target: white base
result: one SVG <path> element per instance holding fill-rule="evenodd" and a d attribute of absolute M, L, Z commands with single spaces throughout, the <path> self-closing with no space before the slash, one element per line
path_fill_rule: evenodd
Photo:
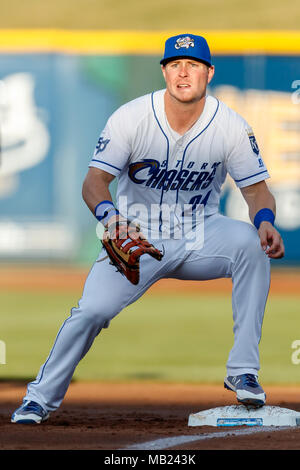
<path fill-rule="evenodd" d="M 248 409 L 242 405 L 238 405 L 236 406 L 228 406 L 215 408 L 199 412 L 195 414 L 190 414 L 188 422 L 188 426 L 240 426 L 244 425 L 253 426 L 300 426 L 300 412 L 284 408 L 273 406 L 266 406 L 256 409 Z"/>

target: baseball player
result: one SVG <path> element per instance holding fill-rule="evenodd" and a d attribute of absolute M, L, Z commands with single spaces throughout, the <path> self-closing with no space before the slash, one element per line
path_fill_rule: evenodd
<path fill-rule="evenodd" d="M 206 280 L 227 277 L 232 278 L 232 303 L 234 326 L 234 343 L 228 358 L 224 386 L 236 393 L 237 400 L 244 405 L 263 406 L 267 397 L 257 379 L 260 367 L 259 345 L 270 280 L 270 260 L 284 256 L 284 246 L 280 235 L 274 226 L 275 212 L 275 201 L 265 182 L 269 176 L 251 128 L 243 118 L 213 96 L 208 96 L 206 90 L 214 75 L 210 51 L 205 38 L 190 34 L 182 34 L 167 39 L 161 65 L 166 87 L 123 105 L 112 114 L 100 136 L 83 185 L 83 197 L 88 207 L 105 228 L 103 242 L 106 252 L 101 252 L 87 277 L 81 299 L 61 327 L 46 362 L 41 367 L 35 381 L 29 383 L 22 405 L 12 414 L 12 423 L 40 423 L 59 407 L 65 395 L 77 364 L 83 358 L 102 329 L 108 327 L 112 319 L 126 307 L 138 299 L 153 283 L 163 278 L 173 278 L 185 280 Z M 227 174 L 235 181 L 249 208 L 249 223 L 231 219 L 218 213 L 221 188 Z M 116 176 L 118 180 L 116 203 L 112 201 L 109 185 Z"/>

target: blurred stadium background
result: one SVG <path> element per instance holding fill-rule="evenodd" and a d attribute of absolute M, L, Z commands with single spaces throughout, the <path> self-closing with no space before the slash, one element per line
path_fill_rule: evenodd
<path fill-rule="evenodd" d="M 165 39 L 172 34 L 187 32 L 206 36 L 211 47 L 216 73 L 209 91 L 245 117 L 253 127 L 263 156 L 271 174 L 270 187 L 277 200 L 277 225 L 286 243 L 286 258 L 271 264 L 279 280 L 270 295 L 261 346 L 263 379 L 271 383 L 300 383 L 299 371 L 291 359 L 293 341 L 299 337 L 300 191 L 300 9 L 298 1 L 272 1 L 243 3 L 236 0 L 220 1 L 192 0 L 184 5 L 170 0 L 113 2 L 89 0 L 41 2 L 37 0 L 1 2 L 0 35 L 0 122 L 1 144 L 0 187 L 0 295 L 1 311 L 0 338 L 6 345 L 6 363 L 0 366 L 0 378 L 28 379 L 34 376 L 47 355 L 59 326 L 81 294 L 84 279 L 99 249 L 95 220 L 81 199 L 81 185 L 100 132 L 110 114 L 124 102 L 164 86 L 159 64 Z M 116 319 L 79 366 L 75 378 L 89 380 L 145 380 L 211 382 L 223 380 L 225 360 L 232 343 L 230 286 L 216 282 L 196 290 L 173 284 L 152 291 Z M 246 205 L 229 179 L 225 184 L 220 207 L 221 213 L 248 221 Z"/>

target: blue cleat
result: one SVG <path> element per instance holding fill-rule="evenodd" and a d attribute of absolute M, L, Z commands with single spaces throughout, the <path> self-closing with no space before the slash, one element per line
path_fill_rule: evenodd
<path fill-rule="evenodd" d="M 252 374 L 244 374 L 236 376 L 229 376 L 224 379 L 224 388 L 236 392 L 237 401 L 246 406 L 260 407 L 264 405 L 266 400 L 266 395 L 264 391 L 258 382 L 257 377 Z"/>
<path fill-rule="evenodd" d="M 48 419 L 49 413 L 42 408 L 39 404 L 33 401 L 26 400 L 18 409 L 16 409 L 12 415 L 11 420 L 12 423 L 29 424 L 39 424 L 44 421 Z"/>

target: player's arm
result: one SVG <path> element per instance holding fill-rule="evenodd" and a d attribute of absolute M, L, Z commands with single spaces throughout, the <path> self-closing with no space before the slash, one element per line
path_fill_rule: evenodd
<path fill-rule="evenodd" d="M 82 190 L 82 196 L 85 202 L 95 217 L 105 226 L 110 230 L 111 235 L 115 234 L 116 223 L 124 223 L 127 228 L 128 220 L 123 217 L 115 207 L 112 201 L 112 197 L 109 188 L 110 184 L 116 176 L 95 167 L 91 167 L 88 172 L 83 183 Z M 133 229 L 131 232 L 131 238 L 136 238 L 146 239 L 142 232 L 137 229 L 135 233 Z M 135 225 L 131 223 L 131 228 L 135 227 Z"/>
<path fill-rule="evenodd" d="M 283 258 L 285 250 L 282 239 L 279 233 L 273 225 L 276 213 L 276 205 L 274 197 L 271 193 L 265 181 L 260 182 L 240 189 L 249 209 L 249 216 L 251 221 L 257 228 L 261 243 L 263 249 L 270 258 Z"/>
<path fill-rule="evenodd" d="M 103 225 L 107 226 L 117 221 L 124 220 L 115 207 L 112 201 L 112 197 L 109 188 L 110 183 L 112 182 L 115 176 L 105 171 L 92 166 L 88 172 L 83 183 L 82 190 L 82 196 L 86 204 L 93 214 Z"/>
<path fill-rule="evenodd" d="M 95 215 L 95 209 L 99 202 L 104 201 L 112 201 L 111 194 L 109 190 L 109 186 L 115 177 L 115 176 L 102 170 L 95 167 L 91 167 L 88 172 L 83 183 L 82 190 L 82 195 L 83 199 L 93 214 Z"/>

